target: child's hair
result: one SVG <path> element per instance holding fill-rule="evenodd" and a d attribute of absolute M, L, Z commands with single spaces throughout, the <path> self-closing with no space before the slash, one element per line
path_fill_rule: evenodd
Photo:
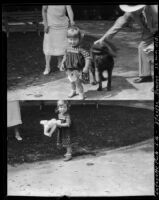
<path fill-rule="evenodd" d="M 84 35 L 81 33 L 80 29 L 76 26 L 70 26 L 68 29 L 67 34 L 67 38 L 79 38 L 80 41 L 82 39 Z"/>
<path fill-rule="evenodd" d="M 67 111 L 69 111 L 70 105 L 68 101 L 66 100 L 58 100 L 57 103 L 57 108 L 55 110 L 56 113 L 59 112 L 59 106 L 62 105 L 66 105 L 67 107 Z"/>

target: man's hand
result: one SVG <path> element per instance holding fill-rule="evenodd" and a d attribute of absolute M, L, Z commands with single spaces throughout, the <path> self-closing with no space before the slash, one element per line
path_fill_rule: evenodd
<path fill-rule="evenodd" d="M 100 39 L 95 41 L 94 44 L 102 44 L 104 40 L 101 38 Z"/>

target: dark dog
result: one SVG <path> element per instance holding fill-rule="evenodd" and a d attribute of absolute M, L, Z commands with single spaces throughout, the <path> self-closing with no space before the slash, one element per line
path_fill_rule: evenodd
<path fill-rule="evenodd" d="M 103 77 L 103 72 L 107 70 L 108 76 L 107 90 L 110 91 L 111 89 L 111 83 L 112 73 L 114 66 L 114 57 L 115 57 L 117 52 L 117 48 L 111 43 L 107 41 L 106 41 L 101 44 L 93 44 L 92 48 L 91 49 L 91 55 L 92 61 L 91 72 L 93 77 L 93 81 L 92 84 L 96 84 L 97 83 L 99 84 L 98 91 L 102 91 L 102 81 L 106 80 L 107 79 Z"/>

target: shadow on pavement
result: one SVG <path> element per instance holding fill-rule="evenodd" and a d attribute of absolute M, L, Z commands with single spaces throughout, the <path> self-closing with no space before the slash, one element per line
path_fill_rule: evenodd
<path fill-rule="evenodd" d="M 129 90 L 127 89 L 131 90 L 129 89 L 135 90 L 137 91 L 138 89 L 132 85 L 132 84 L 127 81 L 125 77 L 119 76 L 113 76 L 112 79 L 112 89 L 111 91 L 107 91 L 107 87 L 103 88 L 103 91 L 90 90 L 89 89 L 86 93 L 87 98 L 96 98 L 96 97 L 100 98 L 104 97 L 102 98 L 109 98 L 115 96 L 119 93 L 124 90 Z"/>

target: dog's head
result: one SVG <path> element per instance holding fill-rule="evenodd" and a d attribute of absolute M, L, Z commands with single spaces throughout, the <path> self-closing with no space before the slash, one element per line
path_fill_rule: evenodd
<path fill-rule="evenodd" d="M 113 57 L 116 57 L 117 53 L 117 48 L 110 42 L 106 40 L 105 41 L 101 43 L 93 44 L 92 48 L 91 49 L 91 54 L 96 55 L 109 55 Z"/>

